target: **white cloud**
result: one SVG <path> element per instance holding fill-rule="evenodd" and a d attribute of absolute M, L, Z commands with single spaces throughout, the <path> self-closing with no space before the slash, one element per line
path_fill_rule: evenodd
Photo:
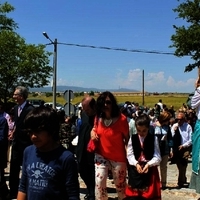
<path fill-rule="evenodd" d="M 117 69 L 117 71 L 110 76 L 110 74 L 99 81 L 100 79 L 100 75 L 96 77 L 90 78 L 86 78 L 84 77 L 79 80 L 77 76 L 76 78 L 72 77 L 67 80 L 63 78 L 58 78 L 57 85 L 68 86 L 92 87 L 94 87 L 101 89 L 107 89 L 126 88 L 141 91 L 143 85 L 142 80 L 142 70 L 138 68 L 135 69 L 129 69 L 128 71 L 124 69 Z M 171 72 L 171 75 L 166 75 L 166 72 L 162 71 L 156 72 L 148 72 L 145 69 L 144 74 L 144 90 L 150 92 L 191 92 L 194 90 L 194 86 L 195 78 L 188 78 L 182 75 Z"/>
<path fill-rule="evenodd" d="M 62 86 L 82 86 L 83 85 L 83 81 L 81 80 L 77 81 L 79 80 L 67 80 L 60 78 L 57 80 L 57 85 Z"/>
<path fill-rule="evenodd" d="M 186 80 L 182 80 L 182 76 L 178 76 L 178 78 L 174 77 L 171 75 L 167 77 L 163 71 L 159 71 L 161 72 L 153 73 L 155 72 L 147 73 L 144 72 L 144 81 L 145 91 L 154 92 L 190 92 L 194 87 L 195 78 L 190 78 Z M 116 77 L 116 82 L 114 83 L 118 85 L 122 88 L 127 88 L 132 89 L 141 90 L 142 84 L 142 70 L 140 69 L 130 69 L 127 74 L 122 70 L 118 70 Z"/>
<path fill-rule="evenodd" d="M 149 73 L 145 76 L 144 74 L 145 80 L 144 78 L 145 84 L 147 87 L 152 86 L 160 86 L 158 85 L 162 84 L 166 82 L 166 80 L 164 76 L 164 72 L 160 72 L 156 73 Z"/>
<path fill-rule="evenodd" d="M 172 76 L 169 76 L 166 83 L 169 87 L 174 87 L 172 86 L 176 85 L 176 82 Z"/>
<path fill-rule="evenodd" d="M 191 78 L 185 81 L 181 80 L 177 80 L 177 81 L 171 76 L 169 76 L 167 82 L 166 81 L 167 86 L 172 87 L 172 88 L 175 87 L 177 89 L 184 89 L 186 87 L 194 86 L 195 80 L 196 79 Z"/>
<path fill-rule="evenodd" d="M 61 78 L 57 80 L 57 85 L 62 86 L 68 85 L 69 84 L 68 81 Z"/>
<path fill-rule="evenodd" d="M 121 89 L 122 88 L 133 88 L 134 85 L 138 85 L 138 82 L 141 82 L 142 78 L 142 70 L 138 69 L 129 70 L 128 74 L 123 77 L 123 72 L 125 71 L 117 69 L 119 70 L 118 71 L 116 75 L 116 79 L 115 84 L 119 85 Z M 133 89 L 137 89 L 139 88 L 135 88 Z"/>

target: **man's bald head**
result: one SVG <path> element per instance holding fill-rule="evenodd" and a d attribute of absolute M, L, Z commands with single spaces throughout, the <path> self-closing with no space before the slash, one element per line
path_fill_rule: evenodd
<path fill-rule="evenodd" d="M 95 114 L 96 110 L 96 103 L 95 99 L 89 96 L 84 98 L 83 97 L 82 103 L 82 107 L 84 112 L 89 116 L 91 116 Z"/>
<path fill-rule="evenodd" d="M 179 111 L 177 115 L 176 120 L 178 123 L 180 127 L 186 120 L 185 115 L 185 113 L 181 111 Z"/>

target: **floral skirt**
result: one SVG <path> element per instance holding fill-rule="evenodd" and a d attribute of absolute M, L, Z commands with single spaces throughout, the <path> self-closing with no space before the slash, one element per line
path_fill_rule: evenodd
<path fill-rule="evenodd" d="M 95 194 L 96 200 L 106 200 L 108 199 L 107 190 L 107 184 L 108 170 L 110 170 L 112 171 L 113 179 L 116 189 L 117 194 L 118 196 L 118 200 L 121 200 L 125 198 L 126 177 L 126 163 L 122 162 L 118 162 L 106 159 L 102 156 L 98 154 L 95 154 L 95 186 Z"/>

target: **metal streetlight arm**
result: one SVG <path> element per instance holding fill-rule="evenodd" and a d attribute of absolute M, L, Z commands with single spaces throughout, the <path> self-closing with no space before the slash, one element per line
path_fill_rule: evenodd
<path fill-rule="evenodd" d="M 50 41 L 51 41 L 52 44 L 54 44 L 54 43 L 49 37 L 47 33 L 45 32 L 43 32 L 43 35 Z"/>

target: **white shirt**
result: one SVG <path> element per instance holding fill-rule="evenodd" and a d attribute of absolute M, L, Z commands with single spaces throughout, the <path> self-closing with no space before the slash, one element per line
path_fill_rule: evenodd
<path fill-rule="evenodd" d="M 161 110 L 163 110 L 163 104 L 160 102 L 156 103 L 160 106 Z"/>
<path fill-rule="evenodd" d="M 27 102 L 25 100 L 21 105 L 17 105 L 21 108 L 22 111 L 25 106 Z"/>
<path fill-rule="evenodd" d="M 127 117 L 127 119 L 129 126 L 129 134 L 130 138 L 132 135 L 137 133 L 135 124 L 135 120 L 131 118 Z"/>
<path fill-rule="evenodd" d="M 159 165 L 161 161 L 160 151 L 157 137 L 155 137 L 154 146 L 154 154 L 152 159 L 147 162 L 150 167 L 153 166 Z M 134 152 L 132 145 L 132 139 L 130 138 L 128 143 L 127 150 L 127 158 L 130 165 L 132 165 L 136 166 L 136 165 L 138 162 L 135 157 Z"/>
<path fill-rule="evenodd" d="M 178 126 L 180 132 L 181 138 L 181 145 L 183 145 L 185 147 L 190 146 L 192 143 L 192 129 L 191 125 L 187 124 L 189 123 L 184 122 L 183 125 L 179 126 L 178 125 L 178 123 L 176 123 L 172 126 L 171 130 L 172 134 L 172 138 L 175 134 L 175 129 L 174 131 L 175 127 L 177 127 Z"/>

